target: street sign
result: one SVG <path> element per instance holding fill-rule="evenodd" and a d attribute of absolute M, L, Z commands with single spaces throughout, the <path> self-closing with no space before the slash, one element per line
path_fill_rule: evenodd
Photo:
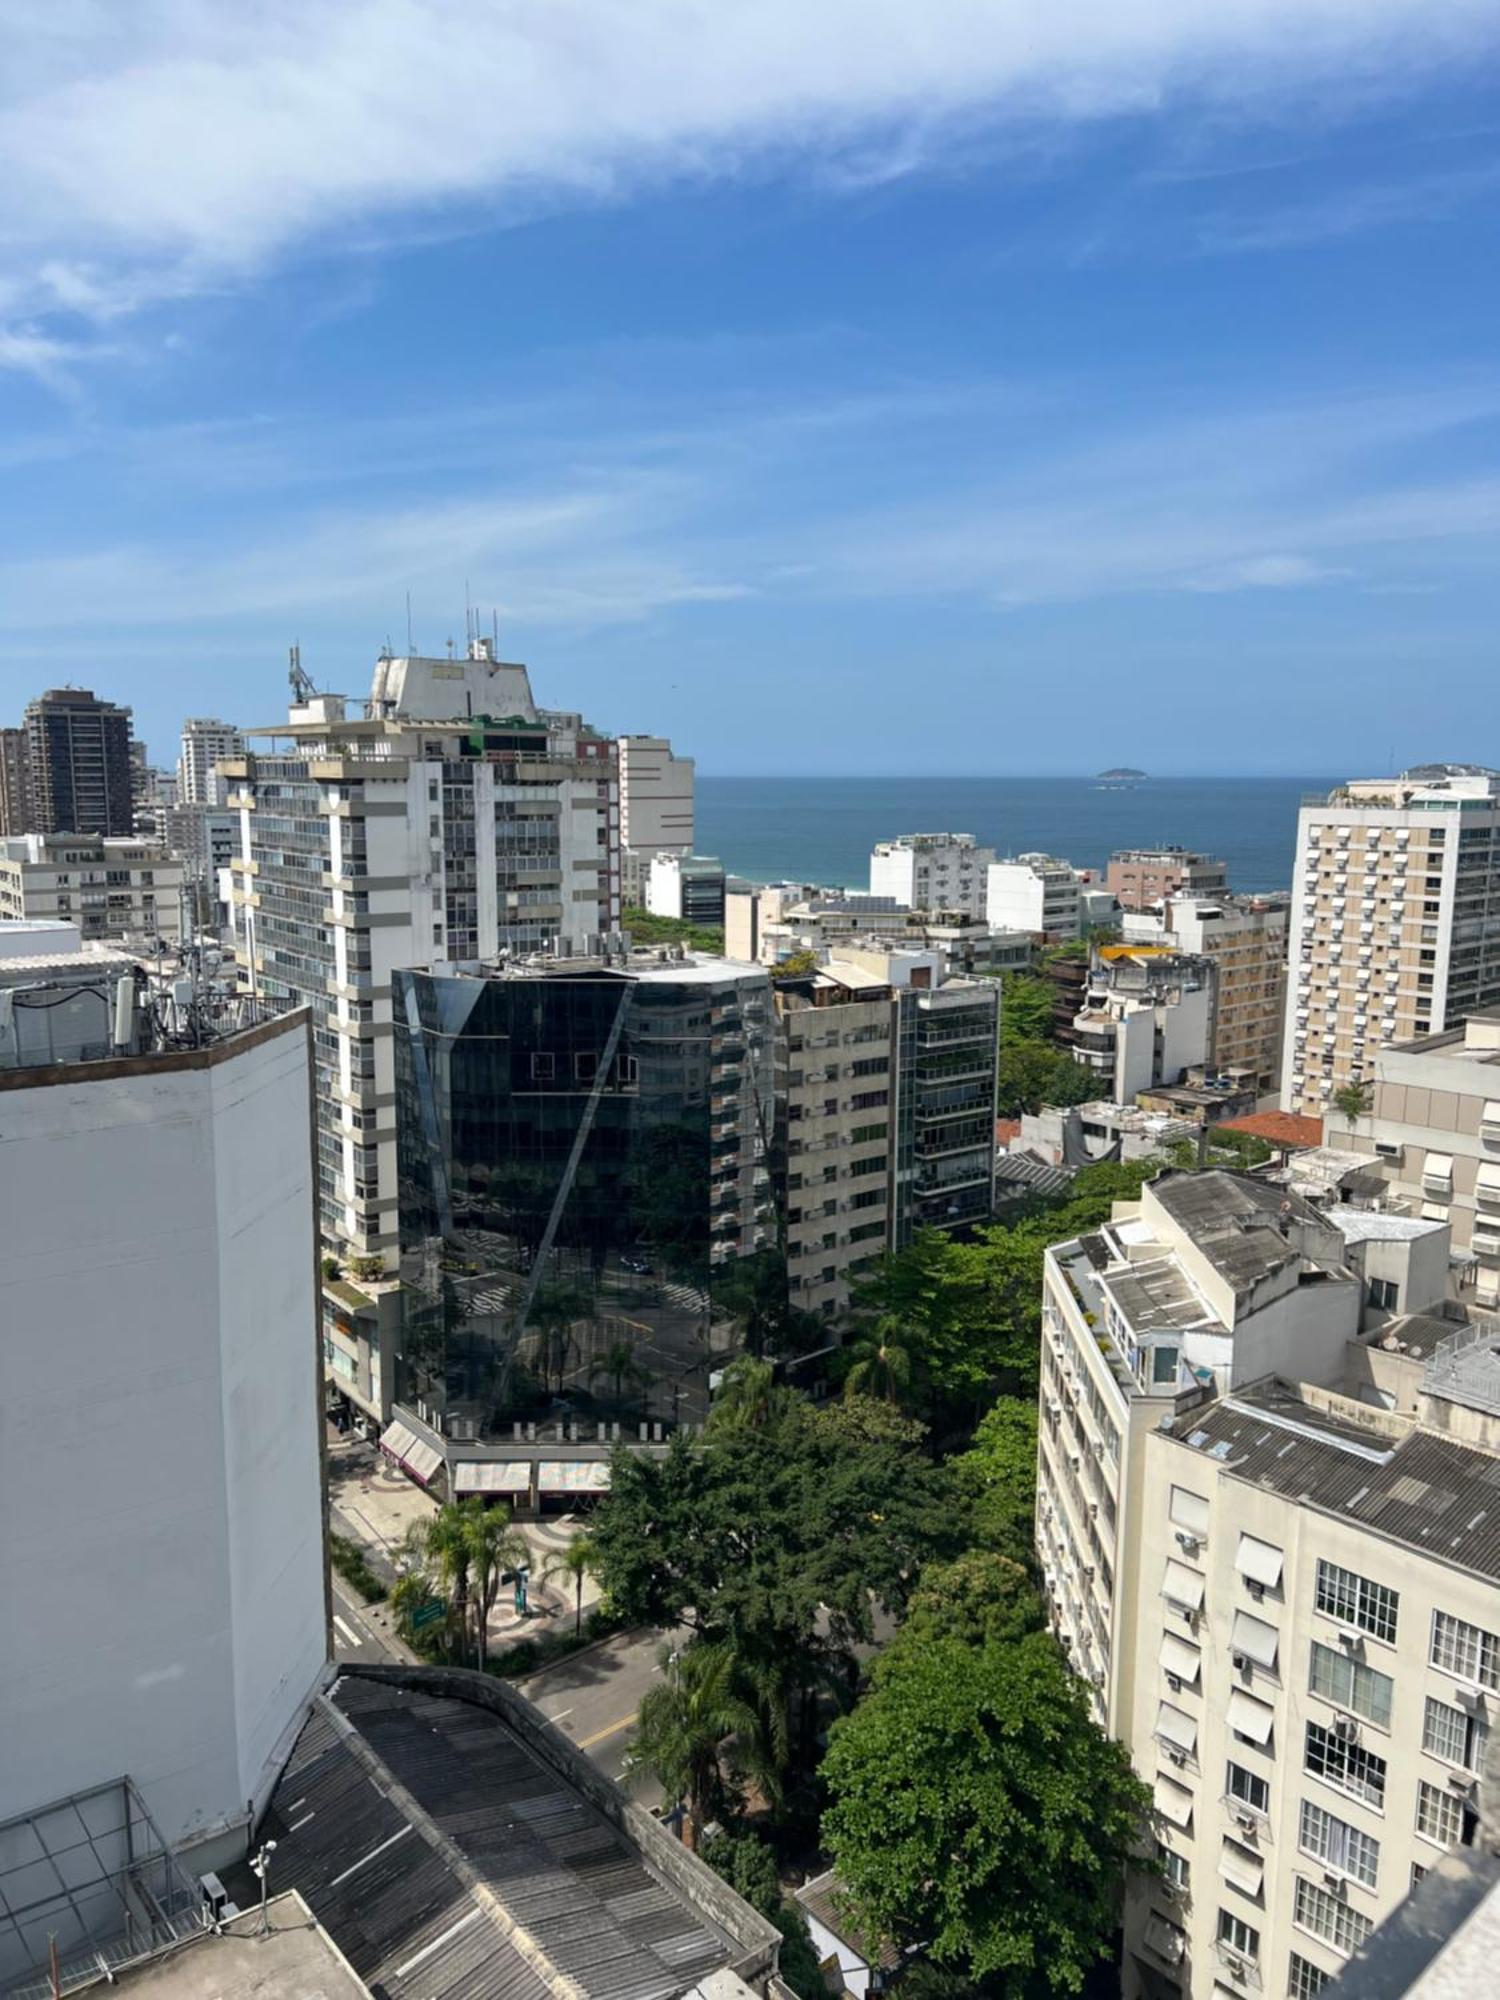
<path fill-rule="evenodd" d="M 446 1615 L 447 1606 L 440 1600 L 430 1599 L 415 1608 L 410 1617 L 410 1628 L 415 1632 L 442 1621 Z"/>

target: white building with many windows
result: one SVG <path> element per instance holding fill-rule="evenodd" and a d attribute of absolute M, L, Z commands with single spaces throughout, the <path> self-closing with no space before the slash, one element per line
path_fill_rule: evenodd
<path fill-rule="evenodd" d="M 955 913 L 977 919 L 985 916 L 987 867 L 995 861 L 994 849 L 980 846 L 973 834 L 940 832 L 906 834 L 876 844 L 870 856 L 869 891 L 872 896 L 889 896 L 904 908 Z"/>
<path fill-rule="evenodd" d="M 1041 853 L 1028 853 L 1001 861 L 992 860 L 987 872 L 984 912 L 991 927 L 1065 940 L 1081 935 L 1081 877 L 1069 862 Z"/>

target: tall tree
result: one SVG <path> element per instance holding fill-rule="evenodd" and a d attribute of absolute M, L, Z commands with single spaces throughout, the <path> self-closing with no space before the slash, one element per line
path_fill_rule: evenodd
<path fill-rule="evenodd" d="M 523 1535 L 513 1525 L 509 1508 L 499 1504 L 489 1504 L 476 1497 L 459 1504 L 472 1587 L 476 1664 L 482 1672 L 487 1662 L 489 1620 L 505 1574 L 530 1565 L 530 1549 Z"/>
<path fill-rule="evenodd" d="M 736 1662 L 731 1647 L 697 1642 L 676 1653 L 665 1647 L 662 1652 L 663 1678 L 650 1688 L 642 1700 L 629 1760 L 632 1766 L 650 1770 L 674 1804 L 683 1807 L 685 1844 L 696 1849 L 704 1823 L 723 1808 L 728 1792 L 724 1761 L 725 1745 L 733 1737 L 737 1765 L 757 1773 L 763 1767 L 757 1714 L 738 1688 Z"/>
<path fill-rule="evenodd" d="M 845 1396 L 867 1396 L 895 1404 L 901 1402 L 912 1381 L 912 1360 L 903 1339 L 900 1323 L 887 1314 L 870 1327 L 857 1332 L 844 1346 L 843 1356 L 847 1369 L 844 1379 Z"/>
<path fill-rule="evenodd" d="M 1079 1992 L 1088 1969 L 1109 1951 L 1124 1870 L 1137 1851 L 1151 1794 L 1132 1774 L 1124 1747 L 1103 1735 L 1087 1715 L 1085 1696 L 1045 1634 L 980 1646 L 920 1633 L 899 1636 L 875 1666 L 872 1690 L 834 1729 L 822 1772 L 830 1796 L 822 1833 L 844 1886 L 851 1916 L 869 1934 L 901 1945 L 924 1944 L 936 1962 L 965 1972 L 980 1991 L 1017 1999 Z"/>
<path fill-rule="evenodd" d="M 950 1469 L 973 1508 L 974 1537 L 980 1547 L 994 1551 L 1023 1566 L 1032 1564 L 1037 1452 L 1037 1412 L 1034 1398 L 1002 1397 L 981 1420 L 969 1449 L 950 1460 Z"/>
<path fill-rule="evenodd" d="M 544 1559 L 541 1571 L 541 1581 L 546 1582 L 558 1577 L 566 1578 L 572 1585 L 575 1598 L 575 1637 L 581 1636 L 581 1616 L 582 1592 L 585 1580 L 594 1570 L 596 1561 L 594 1547 L 587 1533 L 577 1533 L 562 1547 L 549 1550 Z"/>

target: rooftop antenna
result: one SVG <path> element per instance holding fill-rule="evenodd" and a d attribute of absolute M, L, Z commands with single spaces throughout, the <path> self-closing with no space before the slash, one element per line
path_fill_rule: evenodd
<path fill-rule="evenodd" d="M 474 641 L 477 636 L 471 598 L 469 581 L 466 576 L 465 583 L 466 643 L 466 651 L 472 649 Z"/>
<path fill-rule="evenodd" d="M 295 697 L 300 702 L 305 702 L 313 698 L 317 692 L 309 675 L 303 670 L 300 655 L 300 641 L 289 647 L 289 667 L 288 678 Z"/>

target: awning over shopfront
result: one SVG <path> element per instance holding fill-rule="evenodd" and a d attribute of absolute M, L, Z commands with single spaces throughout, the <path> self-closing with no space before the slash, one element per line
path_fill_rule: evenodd
<path fill-rule="evenodd" d="M 598 1493 L 610 1491 L 611 1469 L 607 1460 L 581 1462 L 563 1461 L 541 1461 L 538 1467 L 537 1491 L 541 1494 Z"/>
<path fill-rule="evenodd" d="M 529 1461 L 517 1461 L 458 1461 L 454 1468 L 454 1489 L 457 1494 L 529 1494 L 531 1469 Z"/>

